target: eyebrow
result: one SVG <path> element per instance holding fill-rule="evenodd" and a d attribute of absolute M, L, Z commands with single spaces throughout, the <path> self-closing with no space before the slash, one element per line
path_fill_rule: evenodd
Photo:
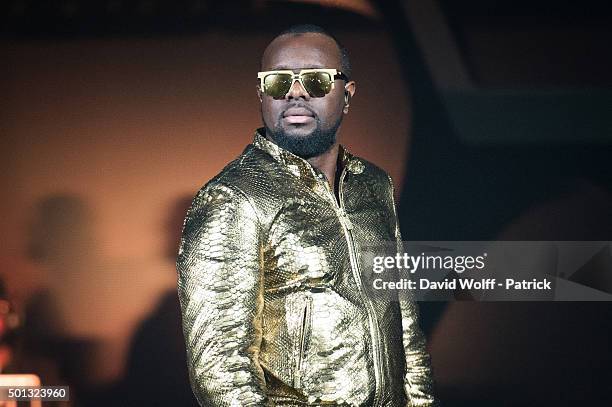
<path fill-rule="evenodd" d="M 325 67 L 319 64 L 315 64 L 308 67 L 296 68 L 289 67 L 284 65 L 278 66 L 271 69 L 269 70 L 294 70 L 298 71 L 302 69 L 321 69 L 325 68 Z"/>

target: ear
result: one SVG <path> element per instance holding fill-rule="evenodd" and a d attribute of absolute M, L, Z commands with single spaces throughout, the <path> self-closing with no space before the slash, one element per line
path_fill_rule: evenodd
<path fill-rule="evenodd" d="M 345 88 L 345 95 L 348 94 L 349 101 L 354 96 L 356 89 L 356 85 L 354 81 L 350 81 L 346 83 Z"/>
<path fill-rule="evenodd" d="M 263 101 L 263 93 L 262 93 L 259 85 L 260 84 L 256 85 L 257 94 L 261 104 Z"/>
<path fill-rule="evenodd" d="M 344 94 L 344 106 L 343 111 L 346 115 L 348 112 L 348 107 L 349 109 L 351 99 L 355 92 L 355 83 L 354 81 L 350 81 L 345 85 Z"/>

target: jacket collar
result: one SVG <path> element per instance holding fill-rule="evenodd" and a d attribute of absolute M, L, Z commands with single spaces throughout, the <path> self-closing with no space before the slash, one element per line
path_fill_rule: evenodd
<path fill-rule="evenodd" d="M 286 167 L 290 173 L 300 178 L 319 178 L 322 172 L 314 167 L 306 160 L 280 147 L 265 137 L 265 132 L 264 128 L 260 128 L 255 131 L 254 139 L 252 144 L 256 147 L 266 152 L 282 165 Z M 344 168 L 354 174 L 359 174 L 363 172 L 365 167 L 363 162 L 351 154 L 344 146 L 339 145 L 339 158 Z"/>

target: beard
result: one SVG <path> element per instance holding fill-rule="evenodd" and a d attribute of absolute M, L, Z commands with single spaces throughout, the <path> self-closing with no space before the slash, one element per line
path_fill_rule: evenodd
<path fill-rule="evenodd" d="M 302 158 L 307 159 L 321 155 L 330 149 L 336 143 L 336 133 L 342 121 L 342 115 L 329 129 L 323 129 L 321 122 L 318 116 L 314 115 L 315 125 L 315 129 L 308 134 L 293 135 L 283 129 L 282 124 L 283 115 L 281 113 L 273 129 L 269 128 L 266 123 L 262 119 L 266 131 L 278 146 Z"/>

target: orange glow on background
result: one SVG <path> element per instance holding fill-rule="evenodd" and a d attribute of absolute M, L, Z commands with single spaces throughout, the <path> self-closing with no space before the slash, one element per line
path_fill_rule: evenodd
<path fill-rule="evenodd" d="M 57 305 L 65 334 L 101 341 L 100 356 L 91 361 L 95 381 L 109 381 L 121 374 L 128 342 L 137 324 L 150 311 L 163 291 L 175 289 L 176 276 L 169 250 L 167 220 L 175 201 L 191 195 L 242 151 L 261 122 L 255 88 L 260 56 L 271 36 L 212 32 L 198 36 L 181 38 L 48 41 L 24 41 L 2 44 L 4 73 L 0 79 L 3 96 L 0 129 L 3 139 L 1 180 L 3 187 L 0 258 L 1 271 L 13 298 L 24 300 L 40 286 L 48 286 L 60 301 Z M 352 151 L 388 170 L 401 187 L 408 142 L 408 98 L 389 39 L 379 32 L 338 34 L 350 51 L 357 89 L 341 131 L 341 141 Z M 71 221 L 83 226 L 83 238 L 59 243 L 62 258 L 35 262 L 26 252 L 36 234 L 37 205 L 56 195 L 72 197 L 84 208 L 83 220 L 63 219 L 71 236 Z"/>

